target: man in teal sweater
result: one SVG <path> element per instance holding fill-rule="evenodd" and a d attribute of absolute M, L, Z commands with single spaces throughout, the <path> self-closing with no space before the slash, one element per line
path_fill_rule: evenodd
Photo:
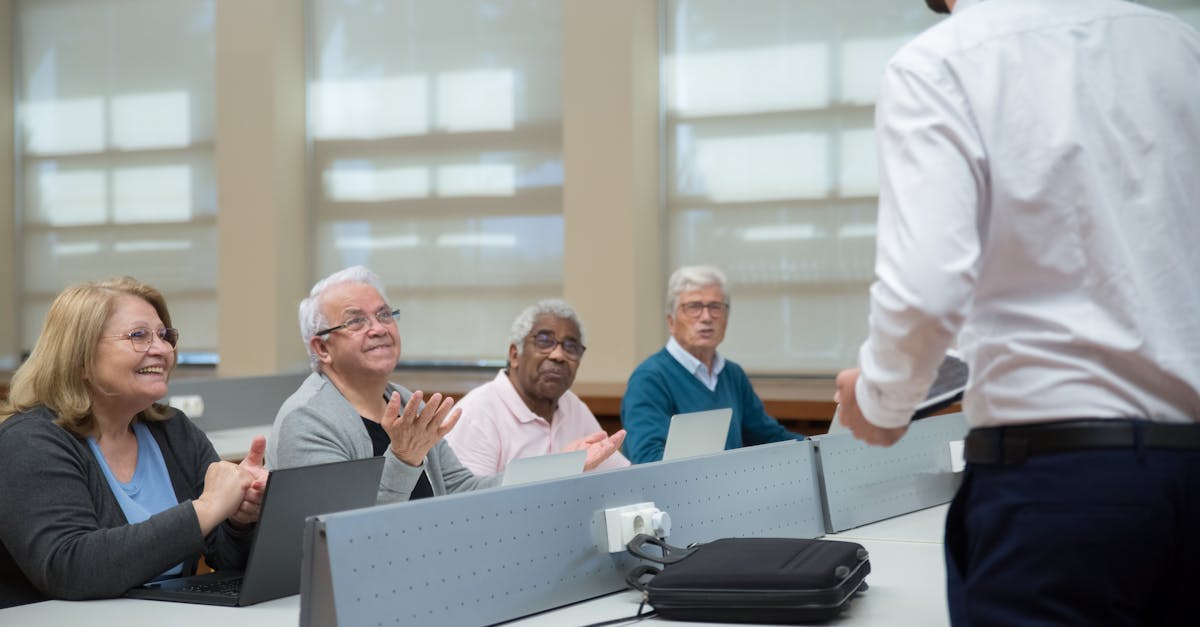
<path fill-rule="evenodd" d="M 773 442 L 804 439 L 803 435 L 791 432 L 766 413 L 746 374 L 740 366 L 716 353 L 724 337 L 730 310 L 730 303 L 724 274 L 714 266 L 684 266 L 674 272 L 668 283 L 667 322 L 671 336 L 665 348 L 652 355 L 637 367 L 628 381 L 621 408 L 622 423 L 627 432 L 623 452 L 634 464 L 661 460 L 671 416 L 675 414 L 731 407 L 733 412 L 725 449 L 730 449 Z"/>

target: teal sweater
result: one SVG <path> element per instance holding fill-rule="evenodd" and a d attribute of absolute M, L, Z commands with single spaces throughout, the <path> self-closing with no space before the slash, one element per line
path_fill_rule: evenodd
<path fill-rule="evenodd" d="M 621 419 L 627 434 L 623 447 L 624 454 L 635 464 L 661 460 L 671 416 L 675 414 L 731 407 L 733 412 L 725 449 L 796 439 L 805 439 L 803 435 L 789 431 L 765 412 L 763 405 L 742 368 L 727 358 L 714 391 L 709 391 L 693 374 L 688 372 L 665 348 L 645 359 L 629 378 L 621 406 Z"/>

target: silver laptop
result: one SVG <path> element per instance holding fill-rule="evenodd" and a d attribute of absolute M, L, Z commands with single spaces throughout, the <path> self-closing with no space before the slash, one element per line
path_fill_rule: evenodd
<path fill-rule="evenodd" d="M 962 399 L 968 380 L 969 368 L 956 351 L 949 351 L 939 366 L 935 379 L 923 401 L 916 406 L 912 420 L 928 417 Z M 847 428 L 840 423 L 836 409 L 827 433 L 849 432 Z"/>
<path fill-rule="evenodd" d="M 133 598 L 229 606 L 243 606 L 299 593 L 305 519 L 310 516 L 365 507 L 374 506 L 383 467 L 384 457 L 373 457 L 366 459 L 276 470 L 270 473 L 264 495 L 259 522 L 255 530 L 245 571 L 221 571 L 148 583 L 127 592 L 124 596 Z"/>
<path fill-rule="evenodd" d="M 583 473 L 586 460 L 586 450 L 573 451 L 513 459 L 507 465 L 501 480 L 501 486 L 511 486 L 566 477 Z"/>
<path fill-rule="evenodd" d="M 725 408 L 705 411 L 672 415 L 662 460 L 671 460 L 717 453 L 725 450 L 732 416 L 732 409 Z"/>

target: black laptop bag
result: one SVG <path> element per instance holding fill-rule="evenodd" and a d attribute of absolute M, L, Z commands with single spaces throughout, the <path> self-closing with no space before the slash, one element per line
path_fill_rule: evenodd
<path fill-rule="evenodd" d="M 836 617 L 856 593 L 866 589 L 865 577 L 871 571 L 867 551 L 860 544 L 833 540 L 777 538 L 727 538 L 687 548 L 674 547 L 651 535 L 639 534 L 626 547 L 631 554 L 662 565 L 638 565 L 625 578 L 632 588 L 642 590 L 647 602 L 664 618 L 709 622 L 787 623 L 822 621 Z M 661 556 L 646 550 L 648 545 L 658 546 Z"/>

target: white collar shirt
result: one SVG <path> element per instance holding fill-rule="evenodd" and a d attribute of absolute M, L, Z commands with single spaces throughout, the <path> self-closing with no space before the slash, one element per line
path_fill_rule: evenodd
<path fill-rule="evenodd" d="M 681 346 L 674 337 L 670 337 L 665 348 L 671 356 L 707 388 L 711 391 L 715 391 L 718 382 L 719 376 L 725 365 L 725 360 L 719 353 L 715 354 L 711 371 L 705 364 Z"/>
<path fill-rule="evenodd" d="M 971 370 L 963 411 L 975 427 L 1085 417 L 1139 417 L 1168 422 L 1200 421 L 1200 103 L 1200 34 L 1176 18 L 1131 2 L 1108 0 L 959 0 L 953 14 L 901 49 L 887 65 L 876 120 L 881 172 L 875 283 L 871 287 L 869 333 L 859 355 L 861 374 L 855 396 L 868 420 L 880 426 L 903 426 L 930 385 L 945 350 L 956 342 Z"/>

